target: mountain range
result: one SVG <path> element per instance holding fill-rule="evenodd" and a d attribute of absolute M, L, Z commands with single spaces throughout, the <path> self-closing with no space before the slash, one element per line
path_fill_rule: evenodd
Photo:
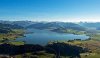
<path fill-rule="evenodd" d="M 100 23 L 100 22 L 90 23 L 85 22 L 81 22 L 76 24 L 77 23 L 67 22 L 40 22 L 26 21 L 0 21 L 0 29 L 4 30 L 5 29 L 9 29 L 7 30 L 12 29 L 21 29 L 25 28 L 23 29 L 31 28 L 40 29 L 44 29 L 54 31 L 58 31 L 70 29 L 81 31 L 85 31 L 89 29 L 89 30 L 92 29 L 100 30 L 100 25 L 99 27 Z"/>

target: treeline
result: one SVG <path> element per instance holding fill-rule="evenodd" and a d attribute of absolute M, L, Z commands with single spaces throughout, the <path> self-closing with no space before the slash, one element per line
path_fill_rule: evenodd
<path fill-rule="evenodd" d="M 46 51 L 49 53 L 55 53 L 56 54 L 56 58 L 60 58 L 60 56 L 69 56 L 70 58 L 74 58 L 74 57 L 78 58 L 82 58 L 80 57 L 80 53 L 84 53 L 89 51 L 89 49 L 80 47 L 78 46 L 68 44 L 64 43 L 54 43 L 52 44 L 48 44 L 46 47 Z"/>
<path fill-rule="evenodd" d="M 1 44 L 0 47 L 0 54 L 5 55 L 15 55 L 27 53 L 35 52 L 44 50 L 44 47 L 39 45 L 28 44 L 22 45 L 17 46 L 8 44 Z"/>
<path fill-rule="evenodd" d="M 0 47 L 0 54 L 6 55 L 4 54 L 11 55 L 15 55 L 20 54 L 31 53 L 35 54 L 40 51 L 45 51 L 47 53 L 55 54 L 55 58 L 60 58 L 60 56 L 69 56 L 71 58 L 78 57 L 76 58 L 81 58 L 80 55 L 80 53 L 84 53 L 89 51 L 88 50 L 87 48 L 84 48 L 77 46 L 64 43 L 55 43 L 51 44 L 47 44 L 46 46 L 37 45 L 29 44 L 20 45 L 18 46 L 7 44 L 1 44 Z"/>

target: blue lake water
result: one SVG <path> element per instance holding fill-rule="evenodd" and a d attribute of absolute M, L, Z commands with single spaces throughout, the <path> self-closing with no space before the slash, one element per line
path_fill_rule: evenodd
<path fill-rule="evenodd" d="M 27 45 L 28 44 L 37 44 L 44 45 L 48 43 L 50 41 L 64 40 L 78 39 L 80 39 L 84 40 L 90 38 L 88 36 L 84 35 L 76 35 L 72 34 L 60 33 L 50 31 L 46 30 L 30 29 L 27 29 L 26 32 L 31 32 L 27 34 L 23 34 L 26 36 L 22 38 L 17 38 L 16 41 L 25 41 Z M 32 32 L 33 32 L 33 33 L 32 34 Z"/>

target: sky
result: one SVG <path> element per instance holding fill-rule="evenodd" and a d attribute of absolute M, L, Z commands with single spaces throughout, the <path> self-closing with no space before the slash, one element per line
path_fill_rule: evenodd
<path fill-rule="evenodd" d="M 18 21 L 26 20 L 33 21 L 55 21 L 70 22 L 81 22 L 79 21 L 88 22 L 100 22 L 100 0 L 0 0 L 0 20 Z"/>

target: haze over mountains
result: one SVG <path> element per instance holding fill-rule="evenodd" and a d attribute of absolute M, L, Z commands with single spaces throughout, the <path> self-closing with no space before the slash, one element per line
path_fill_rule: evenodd
<path fill-rule="evenodd" d="M 11 29 L 15 29 L 26 28 L 24 29 L 31 28 L 40 29 L 44 29 L 54 31 L 59 31 L 63 30 L 70 29 L 81 31 L 83 31 L 89 29 L 97 30 L 100 29 L 100 25 L 99 27 L 100 23 L 100 22 L 91 23 L 83 22 L 78 23 L 78 24 L 70 22 L 40 22 L 26 21 L 0 21 L 0 29 L 4 29 L 2 30 L 9 28 L 8 30 Z M 3 26 L 3 27 L 2 28 L 2 26 Z"/>
<path fill-rule="evenodd" d="M 89 22 L 90 23 L 86 22 L 84 23 L 82 22 L 78 24 L 80 24 L 80 25 L 85 27 L 98 29 L 100 30 L 100 22 L 93 22 L 95 23 Z"/>

